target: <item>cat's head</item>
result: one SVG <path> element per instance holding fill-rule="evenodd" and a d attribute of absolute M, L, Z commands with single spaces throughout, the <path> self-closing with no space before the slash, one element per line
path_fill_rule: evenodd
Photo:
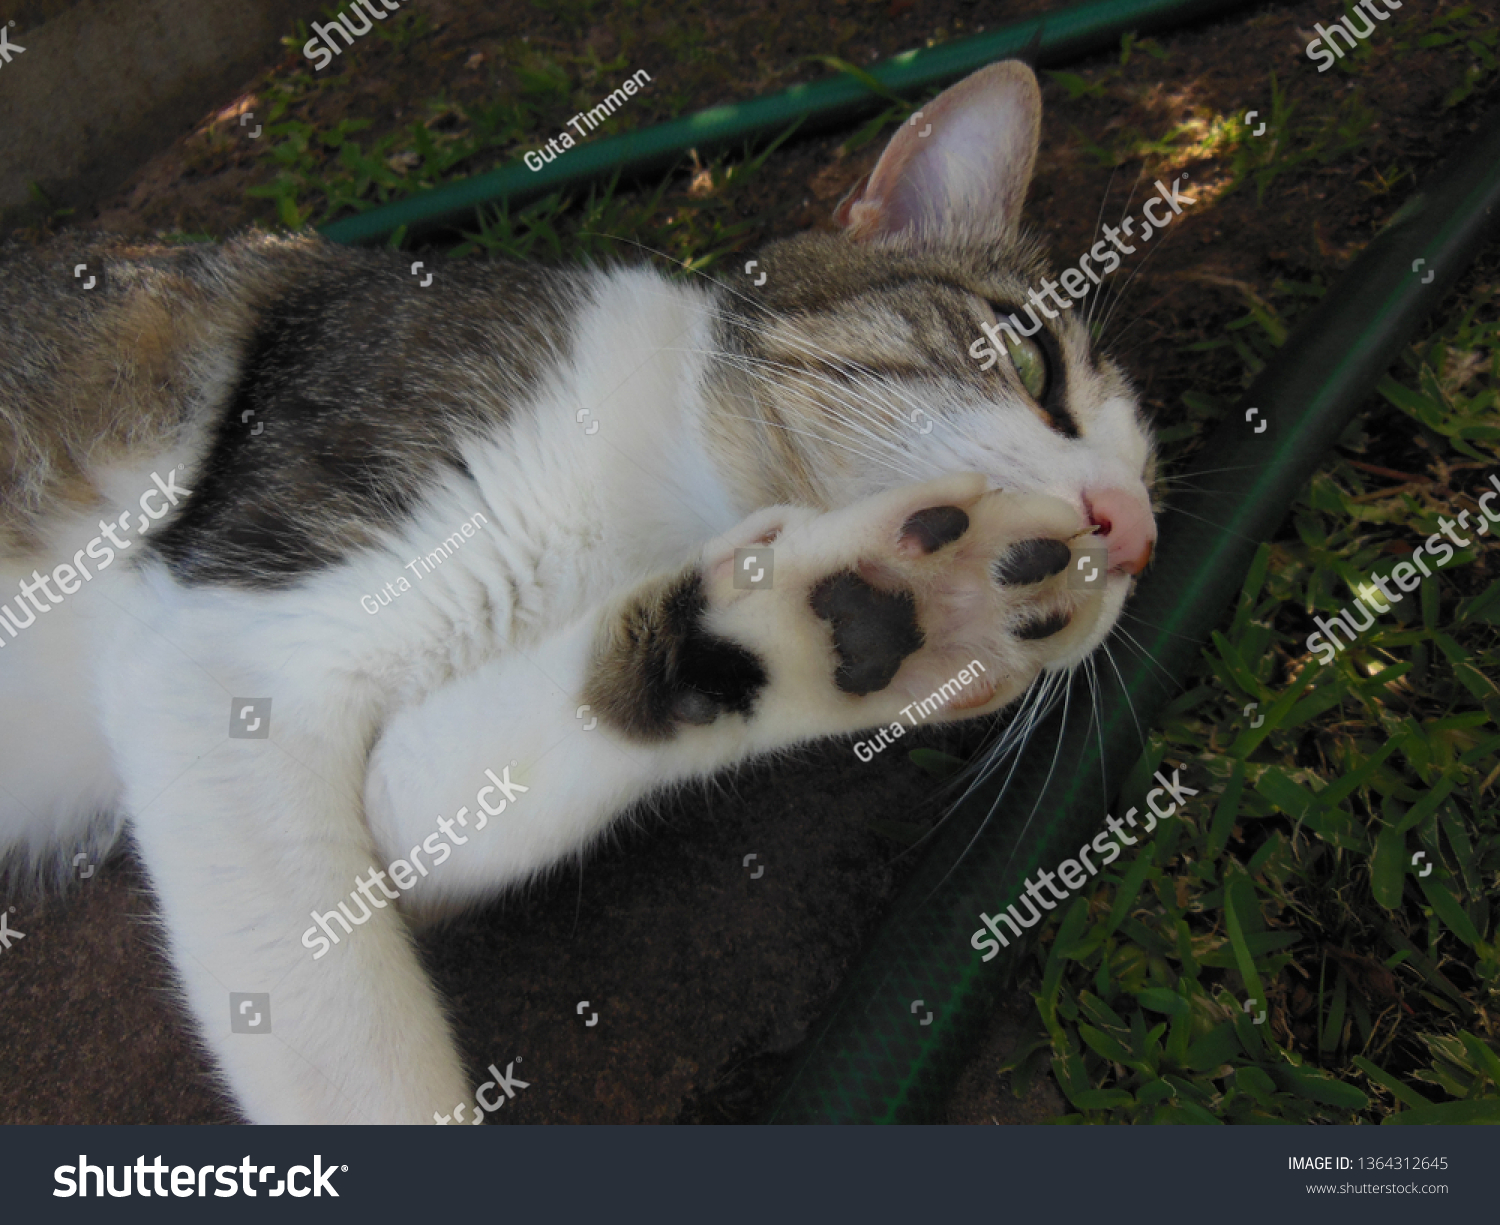
<path fill-rule="evenodd" d="M 1098 310 L 1101 287 L 1076 276 L 1088 289 L 1077 303 L 1058 287 L 1037 241 L 1019 228 L 1040 135 L 1040 93 L 1030 68 L 1013 60 L 989 66 L 952 87 L 901 127 L 872 171 L 835 213 L 842 233 L 804 235 L 769 245 L 731 302 L 720 339 L 728 354 L 718 376 L 717 451 L 746 506 L 786 502 L 837 507 L 887 489 L 953 472 L 984 472 L 993 488 L 1049 495 L 1070 504 L 1094 548 L 1107 546 L 1109 569 L 1102 613 L 1086 638 L 1065 634 L 1047 668 L 1066 668 L 1092 651 L 1112 628 L 1156 538 L 1150 495 L 1155 463 L 1150 431 L 1123 372 L 1092 346 L 1085 311 Z M 1026 338 L 994 329 L 1014 311 L 1022 332 L 1041 322 Z M 1025 312 L 1032 289 L 1051 310 Z"/>

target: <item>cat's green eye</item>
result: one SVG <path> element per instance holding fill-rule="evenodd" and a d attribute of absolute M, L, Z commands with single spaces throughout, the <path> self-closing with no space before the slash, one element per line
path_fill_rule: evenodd
<path fill-rule="evenodd" d="M 1049 371 L 1047 358 L 1041 347 L 1030 339 L 1013 340 L 1007 333 L 1004 337 L 1007 352 L 1026 390 L 1037 402 L 1041 402 L 1047 390 Z"/>

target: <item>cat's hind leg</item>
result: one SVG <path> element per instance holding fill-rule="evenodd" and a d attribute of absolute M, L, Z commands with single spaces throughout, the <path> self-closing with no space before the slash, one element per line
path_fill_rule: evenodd
<path fill-rule="evenodd" d="M 19 597 L 2 606 L 11 620 L 0 625 L 0 861 L 14 869 L 21 881 L 51 884 L 81 873 L 91 874 L 115 841 L 119 783 L 99 721 L 92 685 L 90 619 L 83 592 L 59 605 L 40 604 L 40 613 Z M 0 592 L 13 592 L 32 579 L 43 559 L 0 560 Z M 28 619 L 15 628 L 23 612 Z"/>
<path fill-rule="evenodd" d="M 369 873 L 383 865 L 361 814 L 365 759 L 377 716 L 374 698 L 325 665 L 276 596 L 182 589 L 155 573 L 125 607 L 102 667 L 102 715 L 123 775 L 125 807 L 159 904 L 162 926 L 179 985 L 205 1041 L 244 1114 L 254 1122 L 424 1123 L 469 1097 L 469 1089 L 436 994 L 419 965 L 407 926 Z M 303 935 L 315 912 L 353 932 L 321 957 Z"/>

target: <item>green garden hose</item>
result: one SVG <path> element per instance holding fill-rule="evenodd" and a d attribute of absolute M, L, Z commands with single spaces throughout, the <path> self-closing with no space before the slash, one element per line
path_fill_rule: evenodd
<path fill-rule="evenodd" d="M 770 141 L 796 123 L 806 132 L 847 123 L 886 104 L 886 99 L 850 75 L 841 75 L 738 104 L 716 107 L 644 130 L 587 142 L 534 171 L 521 162 L 333 222 L 320 230 L 330 240 L 354 244 L 378 243 L 404 225 L 409 237 L 440 228 L 471 224 L 477 209 L 502 200 L 513 208 L 551 193 L 610 178 L 616 171 L 628 178 L 667 169 L 695 148 L 702 154 L 740 142 Z M 869 70 L 887 91 L 910 96 L 961 77 L 996 60 L 1028 53 L 1040 63 L 1059 63 L 1115 46 L 1123 33 L 1172 27 L 1244 7 L 1248 0 L 1101 0 L 933 47 L 907 51 Z"/>
<path fill-rule="evenodd" d="M 1205 641 L 1237 594 L 1259 544 L 1273 535 L 1294 500 L 1385 370 L 1462 272 L 1496 223 L 1500 201 L 1500 116 L 1498 110 L 1393 218 L 1278 353 L 1201 453 L 1182 484 L 1194 492 L 1161 519 L 1158 553 L 1130 605 L 1144 653 L 1121 659 L 1118 679 L 1100 669 L 1099 719 L 1081 686 L 1072 693 L 1071 709 L 1042 723 L 1011 780 L 996 820 L 980 829 L 999 793 L 998 783 L 980 789 L 943 827 L 807 1045 L 770 1118 L 774 1122 L 928 1122 L 941 1120 L 951 1090 L 1019 956 L 1015 943 L 986 965 L 969 943 L 981 912 L 994 914 L 1020 898 L 1025 880 L 1041 868 L 1054 869 L 1100 829 L 1107 802 L 1142 751 L 1141 729 L 1154 723 L 1177 693 L 1174 679 L 1191 675 Z M 1018 834 L 1017 828 L 1033 810 L 1039 815 Z"/>

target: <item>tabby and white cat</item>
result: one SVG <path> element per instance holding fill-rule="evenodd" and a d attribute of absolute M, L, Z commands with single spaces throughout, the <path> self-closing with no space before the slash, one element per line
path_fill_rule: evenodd
<path fill-rule="evenodd" d="M 417 279 L 400 253 L 343 249 L 305 235 L 172 248 L 73 238 L 0 253 L 0 593 L 20 592 L 0 606 L 0 841 L 15 879 L 105 851 L 127 821 L 145 861 L 185 1000 L 246 1118 L 266 1122 L 423 1122 L 449 1115 L 472 1087 L 409 935 L 410 920 L 479 902 L 580 850 L 638 798 L 773 749 L 886 724 L 937 692 L 935 721 L 996 712 L 1044 673 L 1076 666 L 1108 633 L 1152 547 L 1152 444 L 1128 384 L 1067 311 L 985 370 L 968 353 L 981 327 L 1016 308 L 1047 267 L 1018 224 L 1039 141 L 1040 94 L 1030 69 L 1007 61 L 958 83 L 895 136 L 871 176 L 838 211 L 844 232 L 773 242 L 739 287 L 670 280 L 642 267 L 580 271 L 458 261 Z M 268 994 L 274 1031 L 255 1038 L 231 1017 L 230 993 Z M 1108 557 L 1106 583 L 1080 588 L 1068 574 L 1084 548 Z"/>

